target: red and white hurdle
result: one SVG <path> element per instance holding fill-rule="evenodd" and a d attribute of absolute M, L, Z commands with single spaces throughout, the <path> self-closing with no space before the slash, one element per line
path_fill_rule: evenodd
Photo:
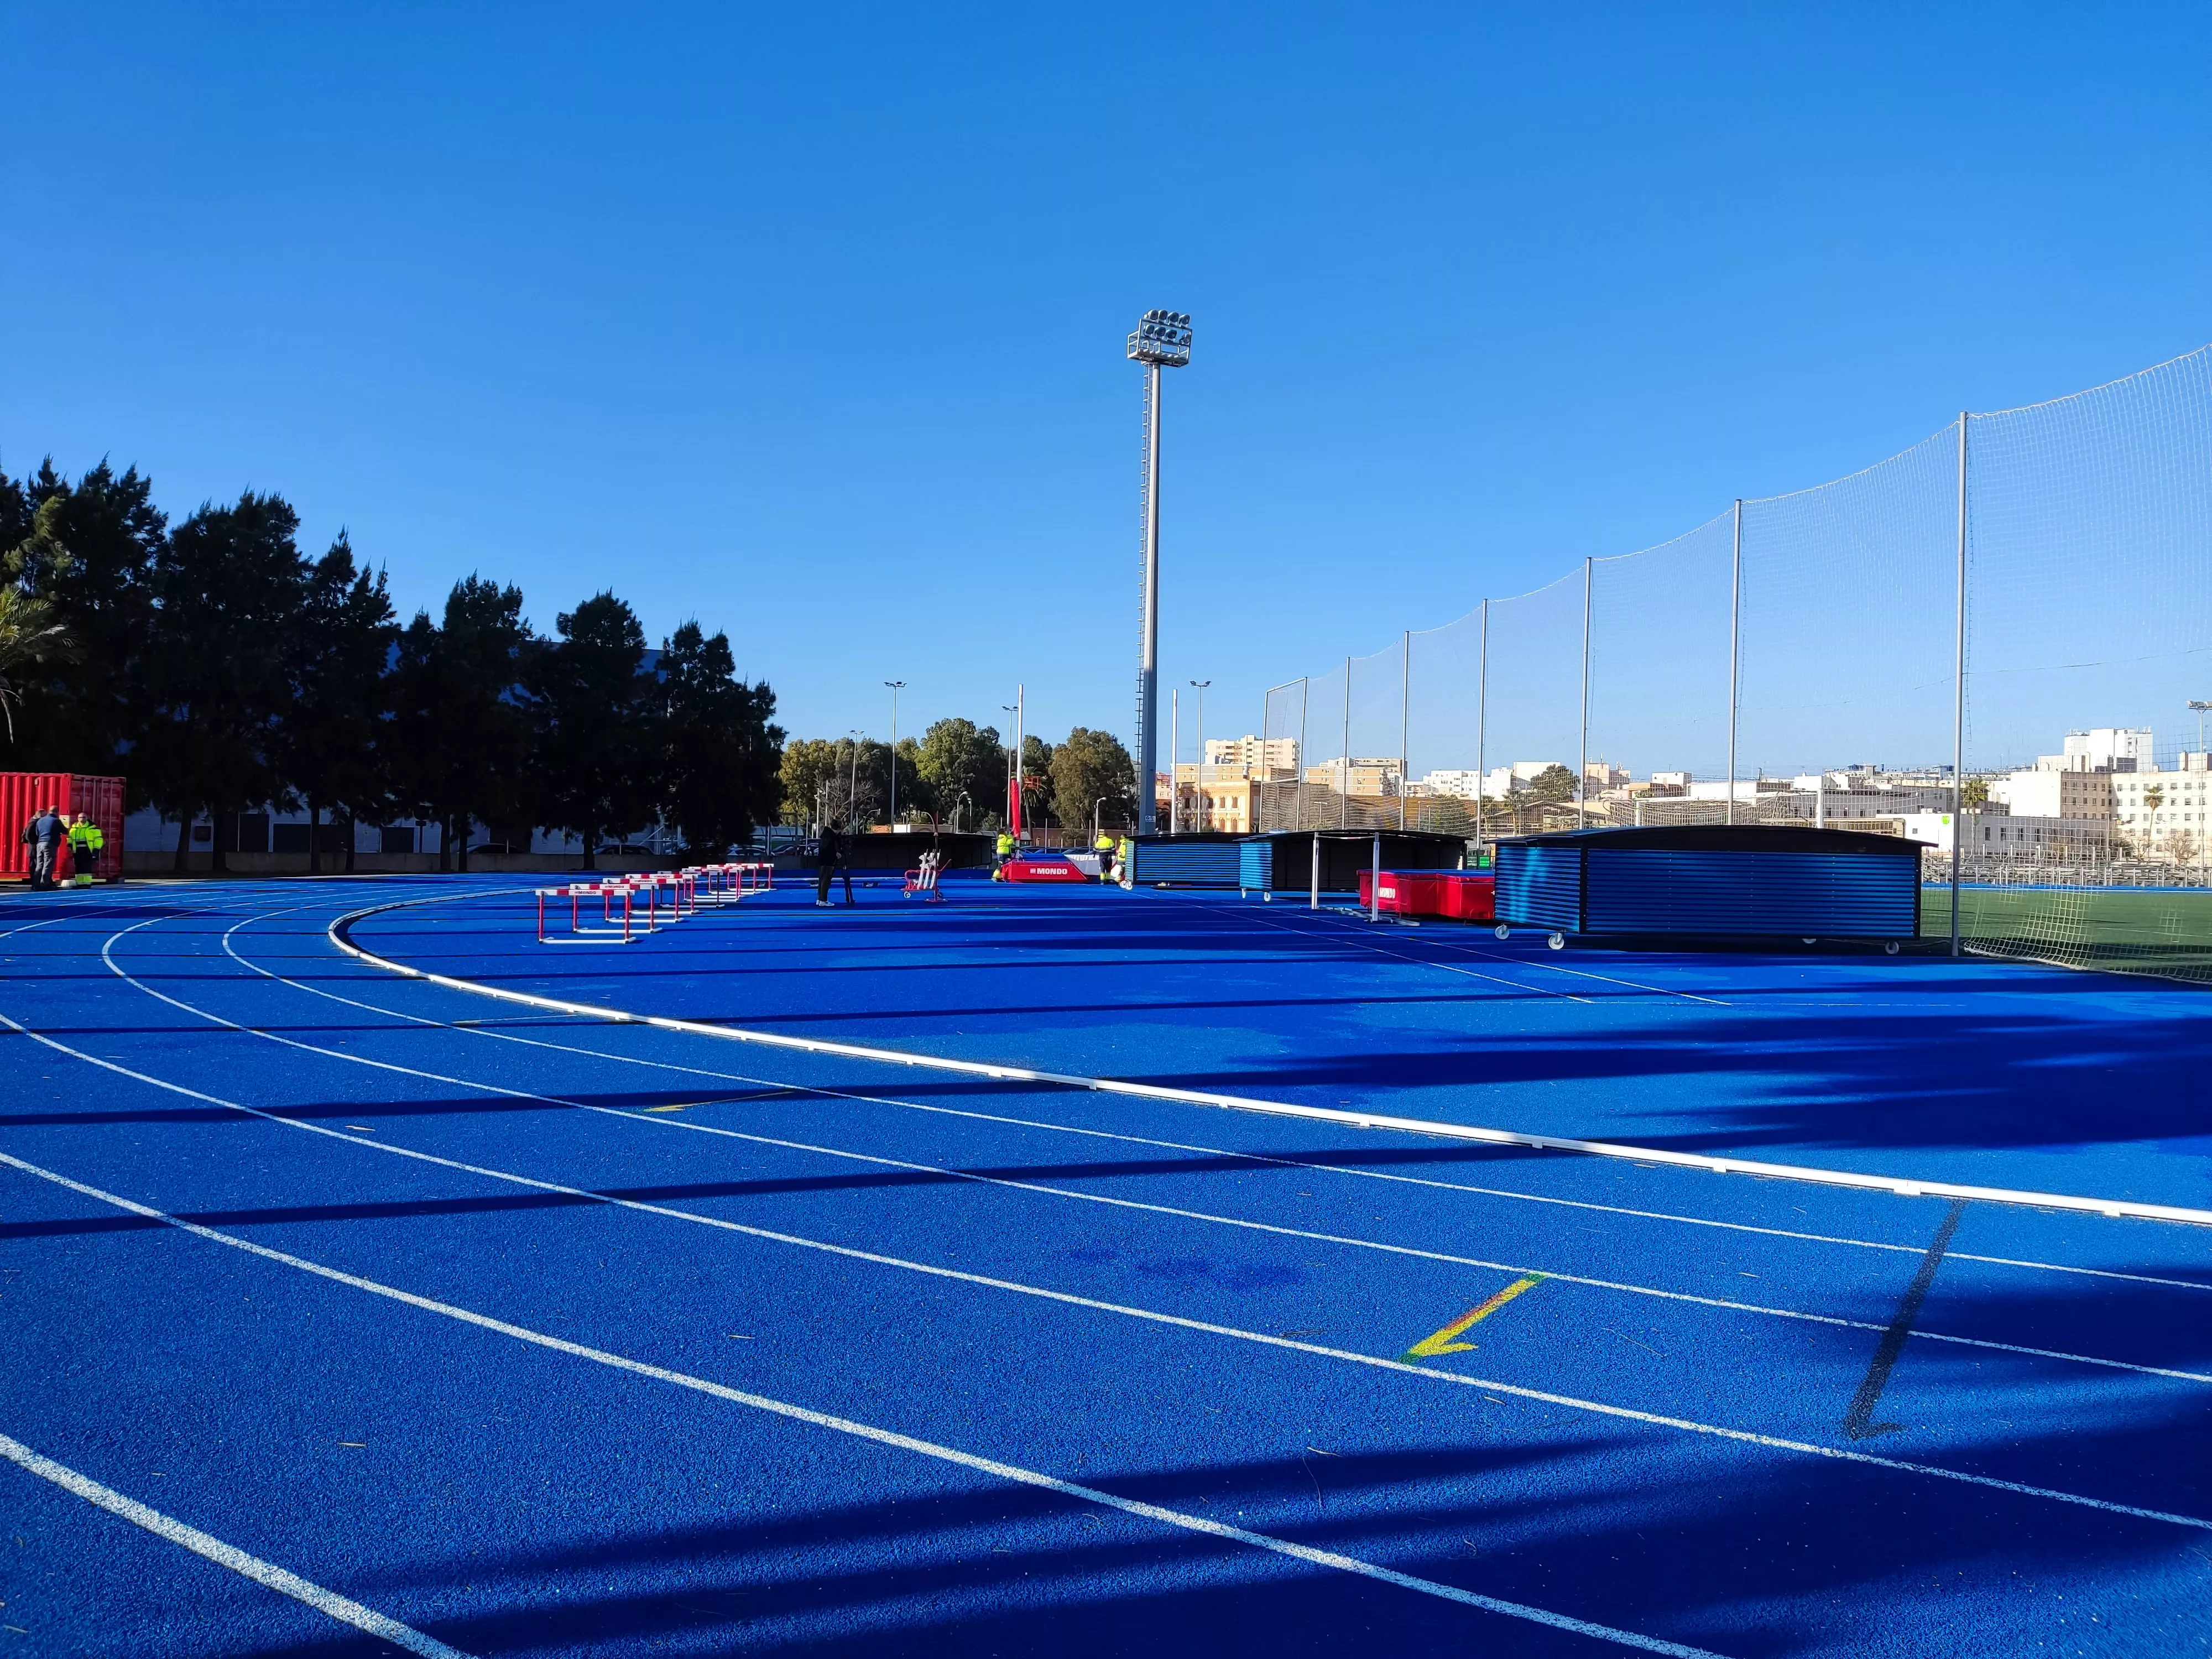
<path fill-rule="evenodd" d="M 538 904 L 537 938 L 540 944 L 601 943 L 615 935 L 615 900 L 621 899 L 620 939 L 626 945 L 636 938 L 638 902 L 643 899 L 642 930 L 649 933 L 697 914 L 703 897 L 719 905 L 774 888 L 774 865 L 765 861 L 742 861 L 687 866 L 678 871 L 641 872 L 535 890 Z M 547 902 L 564 900 L 571 906 L 569 937 L 547 934 Z M 583 900 L 599 897 L 603 907 L 599 927 L 587 927 L 581 921 Z"/>

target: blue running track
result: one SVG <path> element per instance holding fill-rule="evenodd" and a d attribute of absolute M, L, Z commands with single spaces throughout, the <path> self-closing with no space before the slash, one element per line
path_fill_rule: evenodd
<path fill-rule="evenodd" d="M 1971 1201 L 1358 1127 L 1378 1114 L 1885 1178 L 2212 1212 L 2212 1000 L 2189 988 L 2009 964 L 1858 956 L 1557 952 L 1470 928 L 1390 927 L 1221 896 L 949 884 L 945 904 L 905 903 L 888 884 L 828 913 L 781 889 L 640 937 L 534 939 L 535 901 L 510 878 L 152 885 L 0 898 L 0 1656 L 683 1655 L 2212 1655 L 2212 1228 L 2023 1202 Z M 1293 1117 L 853 1054 L 851 1046 L 1316 1108 Z M 672 1029 L 488 996 L 478 988 L 720 1030 Z"/>

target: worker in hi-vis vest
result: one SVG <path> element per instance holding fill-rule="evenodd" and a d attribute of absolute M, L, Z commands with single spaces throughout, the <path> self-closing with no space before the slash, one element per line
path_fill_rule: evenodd
<path fill-rule="evenodd" d="M 1013 855 L 1016 849 L 1016 840 L 1009 831 L 1002 830 L 996 837 L 993 879 L 1004 880 L 1003 866 Z"/>
<path fill-rule="evenodd" d="M 93 885 L 100 854 L 104 847 L 104 833 L 81 811 L 68 830 L 67 836 L 72 855 L 73 884 L 78 886 Z"/>

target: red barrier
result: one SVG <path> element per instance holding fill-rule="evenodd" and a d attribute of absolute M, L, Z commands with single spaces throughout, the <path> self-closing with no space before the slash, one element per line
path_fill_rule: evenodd
<path fill-rule="evenodd" d="M 1494 879 L 1490 874 L 1447 870 L 1395 872 L 1385 870 L 1372 902 L 1380 913 L 1468 921 L 1490 921 L 1493 915 Z M 1358 875 L 1359 903 L 1364 908 L 1370 903 L 1371 872 L 1363 869 Z"/>

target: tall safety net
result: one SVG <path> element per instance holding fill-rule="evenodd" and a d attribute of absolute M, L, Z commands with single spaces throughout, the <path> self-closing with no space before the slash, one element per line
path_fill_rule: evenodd
<path fill-rule="evenodd" d="M 1794 822 L 1904 837 L 1923 845 L 1923 935 L 1959 938 L 1963 949 L 2212 981 L 2212 768 L 2203 724 L 2212 714 L 2212 347 L 2107 386 L 2032 407 L 1964 417 L 1865 470 L 1805 490 L 1730 504 L 1682 536 L 1638 552 L 1594 556 L 1525 593 L 1464 597 L 1465 614 L 1267 691 L 1261 828 L 1408 826 L 1485 838 L 1591 824 Z"/>

